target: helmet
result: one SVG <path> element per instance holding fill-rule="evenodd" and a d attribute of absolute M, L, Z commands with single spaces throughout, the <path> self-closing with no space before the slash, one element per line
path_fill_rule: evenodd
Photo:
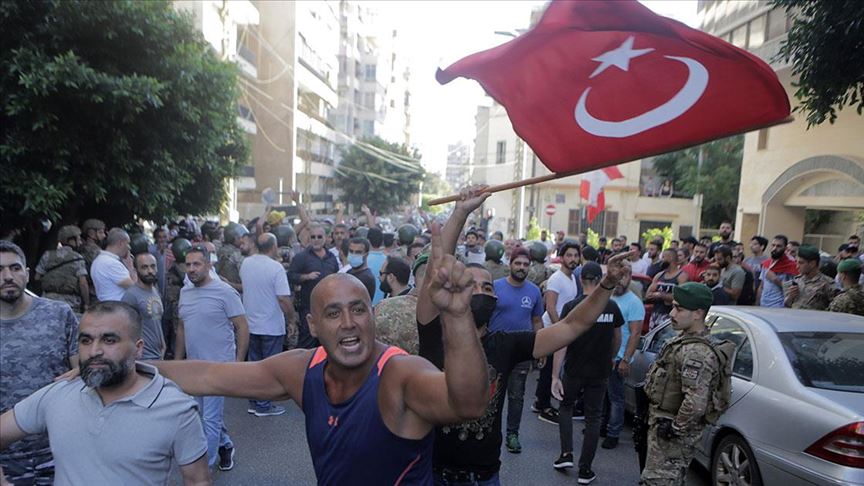
<path fill-rule="evenodd" d="M 369 228 L 365 226 L 361 226 L 356 229 L 355 233 L 355 237 L 360 237 L 365 238 L 368 236 Z"/>
<path fill-rule="evenodd" d="M 187 252 L 192 248 L 191 242 L 185 238 L 177 237 L 172 241 L 171 246 L 171 251 L 174 256 L 175 260 L 181 263 L 185 261 L 185 257 Z"/>
<path fill-rule="evenodd" d="M 546 246 L 542 243 L 538 241 L 534 241 L 528 245 L 528 249 L 531 256 L 532 260 L 542 263 L 545 261 L 548 251 Z"/>
<path fill-rule="evenodd" d="M 106 226 L 104 222 L 98 219 L 88 219 L 84 221 L 81 227 L 81 232 L 85 234 L 91 229 L 97 230 L 101 229 L 105 230 Z"/>
<path fill-rule="evenodd" d="M 142 233 L 132 233 L 130 236 L 130 250 L 133 256 L 143 253 L 149 252 L 149 242 L 146 236 Z"/>
<path fill-rule="evenodd" d="M 218 239 L 218 223 L 211 221 L 207 221 L 201 225 L 201 231 L 202 235 L 207 237 L 209 241 L 213 241 Z"/>
<path fill-rule="evenodd" d="M 419 233 L 418 228 L 412 224 L 404 224 L 398 228 L 397 232 L 398 238 L 399 243 L 404 246 L 407 246 L 411 244 Z"/>
<path fill-rule="evenodd" d="M 248 229 L 244 226 L 234 222 L 230 222 L 226 227 L 224 231 L 224 242 L 228 244 L 237 245 L 239 238 L 249 233 Z"/>
<path fill-rule="evenodd" d="M 58 242 L 62 243 L 66 243 L 70 238 L 75 238 L 80 236 L 82 232 L 77 226 L 73 225 L 68 225 L 60 228 L 58 232 Z"/>
<path fill-rule="evenodd" d="M 272 230 L 277 239 L 277 243 L 279 247 L 288 247 L 292 245 L 296 239 L 296 235 L 295 231 L 291 225 L 282 224 L 282 225 L 275 226 Z"/>
<path fill-rule="evenodd" d="M 486 242 L 484 247 L 485 253 L 485 259 L 494 261 L 499 263 L 505 251 L 504 244 L 500 241 L 492 239 Z"/>

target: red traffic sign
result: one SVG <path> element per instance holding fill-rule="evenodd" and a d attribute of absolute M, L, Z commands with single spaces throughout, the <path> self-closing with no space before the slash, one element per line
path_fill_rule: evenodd
<path fill-rule="evenodd" d="M 555 214 L 556 212 L 556 208 L 555 204 L 549 204 L 545 206 L 545 213 L 547 216 L 551 216 Z"/>

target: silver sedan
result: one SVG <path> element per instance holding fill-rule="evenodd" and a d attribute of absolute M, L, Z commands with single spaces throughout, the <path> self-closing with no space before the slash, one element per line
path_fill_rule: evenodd
<path fill-rule="evenodd" d="M 713 485 L 864 485 L 864 318 L 847 314 L 752 307 L 718 307 L 711 308 L 707 321 L 712 335 L 735 342 L 738 348 L 733 368 L 733 393 L 731 405 L 717 423 L 706 430 L 696 459 L 711 472 Z M 626 409 L 635 410 L 635 388 L 643 382 L 648 368 L 666 341 L 677 333 L 667 324 L 654 329 L 642 339 L 625 384 Z"/>

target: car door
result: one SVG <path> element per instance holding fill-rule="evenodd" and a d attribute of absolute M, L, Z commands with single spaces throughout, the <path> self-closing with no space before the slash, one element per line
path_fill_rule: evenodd
<path fill-rule="evenodd" d="M 746 331 L 746 324 L 730 316 L 720 315 L 713 322 L 709 331 L 713 338 L 720 340 L 729 340 L 737 345 L 732 368 L 732 396 L 730 406 L 736 403 L 755 387 L 754 376 L 755 368 L 754 347 L 752 343 L 752 335 Z"/>

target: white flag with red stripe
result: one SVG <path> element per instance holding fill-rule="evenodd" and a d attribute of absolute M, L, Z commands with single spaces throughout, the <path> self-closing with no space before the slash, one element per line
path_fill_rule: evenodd
<path fill-rule="evenodd" d="M 589 225 L 605 208 L 605 195 L 603 189 L 610 181 L 624 177 L 616 165 L 592 171 L 583 175 L 580 188 L 581 198 L 588 202 L 587 208 L 587 218 Z"/>

